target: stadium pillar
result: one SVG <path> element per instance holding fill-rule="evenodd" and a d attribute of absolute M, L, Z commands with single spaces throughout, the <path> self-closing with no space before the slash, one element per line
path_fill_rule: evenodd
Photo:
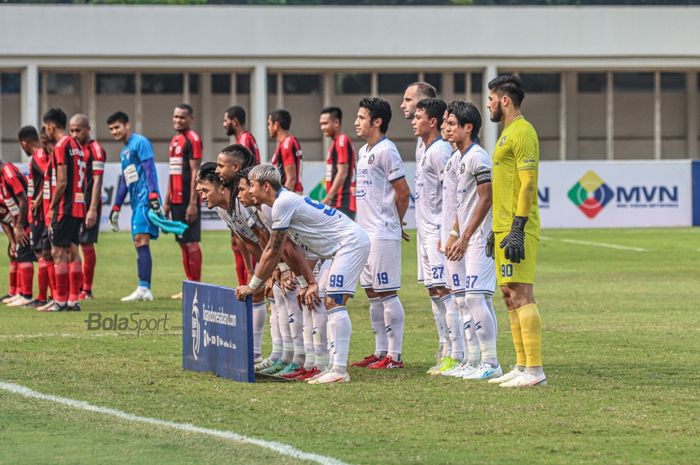
<path fill-rule="evenodd" d="M 606 157 L 609 161 L 614 159 L 614 105 L 613 82 L 613 73 L 609 71 L 606 76 Z"/>
<path fill-rule="evenodd" d="M 566 100 L 565 119 L 566 119 L 563 129 L 565 136 L 563 143 L 563 159 L 567 160 L 578 159 L 578 104 L 577 99 L 578 95 L 577 88 L 577 72 L 563 72 L 564 84 L 564 97 Z"/>
<path fill-rule="evenodd" d="M 498 136 L 498 125 L 490 120 L 487 108 L 488 102 L 488 82 L 492 79 L 497 76 L 497 68 L 495 64 L 488 64 L 484 70 L 482 90 L 482 108 L 484 109 L 483 126 L 482 130 L 483 136 L 482 143 L 484 148 L 491 154 L 495 148 Z"/>
<path fill-rule="evenodd" d="M 661 73 L 657 70 L 654 74 L 654 157 L 656 160 L 660 160 L 662 156 L 662 137 L 661 104 Z"/>
<path fill-rule="evenodd" d="M 143 112 L 142 89 L 142 72 L 135 72 L 135 106 L 134 127 L 134 131 L 139 134 L 143 133 Z"/>
<path fill-rule="evenodd" d="M 233 71 L 230 75 L 230 92 L 229 107 L 234 106 L 238 104 L 237 85 L 237 73 Z M 235 134 L 229 137 L 229 143 L 232 144 L 236 142 Z"/>
<path fill-rule="evenodd" d="M 213 115 L 212 104 L 211 73 L 205 72 L 200 73 L 200 84 L 201 106 L 200 112 L 201 124 L 201 131 L 205 153 L 209 153 L 211 157 L 215 157 L 215 152 L 213 130 L 214 126 L 212 116 Z M 223 115 L 223 108 L 221 112 Z"/>
<path fill-rule="evenodd" d="M 32 125 L 36 127 L 38 123 L 39 109 L 39 73 L 37 64 L 29 64 L 22 70 L 21 79 L 22 77 L 21 88 L 21 119 L 22 125 Z"/>
<path fill-rule="evenodd" d="M 333 76 L 333 72 L 327 71 L 323 75 L 323 107 L 327 107 L 333 105 L 333 97 L 335 93 L 334 87 Z M 328 137 L 322 136 L 323 144 L 323 152 L 321 160 L 325 161 L 326 154 L 327 154 L 330 148 L 330 141 Z"/>
<path fill-rule="evenodd" d="M 686 100 L 687 108 L 687 150 L 689 158 L 694 159 L 700 158 L 700 154 L 698 148 L 698 121 L 699 117 L 698 110 L 698 97 L 697 93 L 698 83 L 698 75 L 695 71 L 686 73 Z"/>
<path fill-rule="evenodd" d="M 268 162 L 267 150 L 268 146 L 267 142 L 268 138 L 267 131 L 267 69 L 264 64 L 260 63 L 255 65 L 252 73 L 251 100 L 251 129 L 255 138 L 260 141 L 259 146 L 261 161 Z"/>

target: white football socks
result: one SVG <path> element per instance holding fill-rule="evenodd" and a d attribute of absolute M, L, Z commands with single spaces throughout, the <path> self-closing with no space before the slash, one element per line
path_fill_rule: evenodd
<path fill-rule="evenodd" d="M 314 339 L 313 338 L 314 325 L 313 321 L 312 312 L 308 306 L 302 304 L 303 324 L 303 341 L 305 356 L 303 368 L 307 370 L 312 369 L 315 365 Z"/>
<path fill-rule="evenodd" d="M 370 305 L 369 309 L 372 329 L 375 337 L 375 356 L 382 358 L 388 353 L 388 344 L 389 344 L 385 328 L 385 309 L 380 297 L 375 298 L 369 298 Z"/>
<path fill-rule="evenodd" d="M 293 291 L 285 290 L 283 296 L 287 310 L 290 333 L 292 340 L 294 353 L 292 361 L 299 366 L 305 365 L 305 347 L 303 329 L 303 313 L 297 299 L 299 292 L 299 288 Z"/>
<path fill-rule="evenodd" d="M 441 348 L 441 356 L 443 357 L 448 356 L 451 352 L 451 344 L 448 337 L 447 332 L 446 309 L 444 304 L 438 296 L 431 296 L 431 304 L 439 339 L 439 345 Z"/>
<path fill-rule="evenodd" d="M 315 355 L 315 367 L 322 371 L 324 371 L 329 365 L 329 355 L 327 330 L 328 322 L 328 314 L 322 298 L 321 302 L 317 308 L 311 312 L 313 326 L 312 331 L 313 347 Z"/>
<path fill-rule="evenodd" d="M 271 314 L 270 317 L 270 330 L 272 342 L 272 351 L 270 357 L 271 360 L 276 361 L 282 357 L 283 349 L 283 342 L 279 327 L 276 302 L 274 298 L 268 298 L 270 305 Z"/>
<path fill-rule="evenodd" d="M 401 361 L 402 345 L 404 330 L 404 326 L 405 316 L 404 309 L 397 294 L 383 298 L 382 301 L 384 312 L 385 330 L 384 330 L 388 343 L 388 353 L 395 361 Z"/>
<path fill-rule="evenodd" d="M 487 304 L 484 293 L 466 293 L 466 303 L 473 320 L 473 324 L 478 341 L 481 353 L 481 362 L 486 362 L 493 366 L 497 366 L 496 331 L 497 324 L 494 320 Z"/>
<path fill-rule="evenodd" d="M 281 360 L 286 363 L 290 363 L 294 356 L 294 344 L 292 338 L 290 329 L 288 311 L 285 298 L 282 291 L 278 285 L 272 286 L 277 310 L 277 317 L 279 330 L 282 338 L 283 348 Z"/>
<path fill-rule="evenodd" d="M 333 364 L 333 371 L 343 374 L 347 371 L 347 363 L 352 327 L 348 312 L 346 306 L 340 306 L 334 308 L 329 311 L 329 319 L 333 325 L 335 341 L 335 354 Z"/>
<path fill-rule="evenodd" d="M 473 323 L 472 316 L 466 303 L 465 294 L 457 294 L 455 297 L 458 307 L 462 315 L 466 346 L 466 358 L 468 364 L 476 366 L 480 363 L 481 358 L 480 347 Z"/>
<path fill-rule="evenodd" d="M 261 356 L 262 352 L 263 335 L 267 312 L 265 301 L 264 300 L 257 303 L 253 303 L 252 309 L 254 349 L 254 358 L 256 359 Z"/>
<path fill-rule="evenodd" d="M 448 294 L 441 299 L 446 309 L 446 322 L 451 345 L 451 351 L 450 356 L 451 358 L 460 362 L 464 359 L 465 345 L 464 341 L 463 324 L 460 312 L 451 294 Z"/>

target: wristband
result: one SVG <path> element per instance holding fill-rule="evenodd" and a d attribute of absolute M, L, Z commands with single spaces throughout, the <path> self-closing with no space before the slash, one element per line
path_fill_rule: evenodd
<path fill-rule="evenodd" d="M 111 209 L 112 212 L 120 212 L 121 208 L 121 206 L 114 204 Z"/>
<path fill-rule="evenodd" d="M 453 229 L 451 230 L 450 231 L 450 235 L 456 238 L 459 238 L 460 236 L 459 232 Z"/>
<path fill-rule="evenodd" d="M 263 281 L 258 277 L 254 275 L 251 279 L 248 285 L 251 289 L 255 291 L 256 290 L 262 285 Z"/>
<path fill-rule="evenodd" d="M 306 288 L 308 287 L 308 283 L 303 276 L 299 276 L 298 275 L 297 280 L 299 283 L 301 288 Z"/>
<path fill-rule="evenodd" d="M 289 267 L 286 263 L 282 262 L 281 261 L 278 265 L 278 268 L 280 272 L 284 272 L 289 271 L 290 268 Z"/>

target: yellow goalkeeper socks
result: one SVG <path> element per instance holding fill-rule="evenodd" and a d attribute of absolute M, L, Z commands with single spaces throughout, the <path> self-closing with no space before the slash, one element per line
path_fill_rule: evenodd
<path fill-rule="evenodd" d="M 516 366 L 525 366 L 526 362 L 526 354 L 523 342 L 520 319 L 517 310 L 509 310 L 508 313 L 510 321 L 512 337 L 513 342 L 516 354 Z"/>
<path fill-rule="evenodd" d="M 542 367 L 541 346 L 541 318 L 538 310 L 536 304 L 528 304 L 516 310 L 520 324 L 522 337 L 522 341 L 526 358 L 526 367 Z"/>

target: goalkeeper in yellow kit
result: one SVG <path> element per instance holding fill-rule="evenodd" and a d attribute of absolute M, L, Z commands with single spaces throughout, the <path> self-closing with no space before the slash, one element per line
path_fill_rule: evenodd
<path fill-rule="evenodd" d="M 539 157 L 539 145 L 537 133 L 531 124 L 521 114 L 520 107 L 525 95 L 521 80 L 517 75 L 500 75 L 489 82 L 488 106 L 491 120 L 503 124 L 504 128 L 497 142 L 493 155 L 493 230 L 487 245 L 487 255 L 495 258 L 497 281 L 502 291 L 510 319 L 512 336 L 516 354 L 516 365 L 514 369 L 500 377 L 488 381 L 504 387 L 527 387 L 547 384 L 541 357 L 541 319 L 535 302 L 533 288 L 540 228 L 537 193 L 537 184 Z"/>

